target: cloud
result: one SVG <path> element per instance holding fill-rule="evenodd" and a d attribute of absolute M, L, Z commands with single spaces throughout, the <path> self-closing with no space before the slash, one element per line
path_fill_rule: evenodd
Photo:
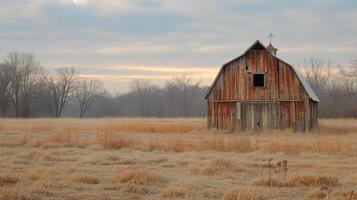
<path fill-rule="evenodd" d="M 272 41 L 279 50 L 278 55 L 292 64 L 306 57 L 319 57 L 342 63 L 348 63 L 352 54 L 357 52 L 357 43 L 354 37 L 357 33 L 356 14 L 357 1 L 324 0 L 300 1 L 271 0 L 144 0 L 0 0 L 0 57 L 11 51 L 24 51 L 34 53 L 45 67 L 58 67 L 73 66 L 87 74 L 93 74 L 111 78 L 107 85 L 128 82 L 131 77 L 146 77 L 161 83 L 167 78 L 183 73 L 207 80 L 213 79 L 220 66 L 227 61 L 239 55 L 258 38 L 265 44 L 268 40 L 267 35 L 270 31 L 276 36 Z"/>
<path fill-rule="evenodd" d="M 18 20 L 35 17 L 39 11 L 40 9 L 42 4 L 40 0 L 35 0 L 31 1 L 25 0 L 20 0 L 8 1 L 0 0 L 1 5 L 0 8 L 0 23 L 16 23 L 17 21 Z"/>

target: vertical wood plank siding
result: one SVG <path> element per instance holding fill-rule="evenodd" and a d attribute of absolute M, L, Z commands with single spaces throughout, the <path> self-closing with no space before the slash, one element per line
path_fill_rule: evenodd
<path fill-rule="evenodd" d="M 248 51 L 242 56 L 225 65 L 218 76 L 217 80 L 207 98 L 208 116 L 207 123 L 209 128 L 214 128 L 232 131 L 248 130 L 251 129 L 255 130 L 263 128 L 292 128 L 297 131 L 301 131 L 310 130 L 317 126 L 317 118 L 318 104 L 310 99 L 291 66 L 279 60 L 264 49 L 254 49 Z M 266 87 L 253 87 L 253 74 L 257 72 L 266 74 Z M 239 106 L 240 112 L 236 110 L 237 106 L 236 102 L 242 102 Z M 241 112 L 241 116 L 236 115 Z"/>

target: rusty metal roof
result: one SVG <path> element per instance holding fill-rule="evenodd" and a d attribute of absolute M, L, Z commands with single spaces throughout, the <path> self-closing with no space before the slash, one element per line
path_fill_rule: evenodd
<path fill-rule="evenodd" d="M 280 61 L 283 62 L 292 68 L 292 69 L 298 78 L 300 82 L 304 88 L 308 95 L 313 101 L 320 102 L 319 98 L 317 96 L 307 81 L 296 71 L 294 67 L 283 60 L 274 55 L 271 55 Z M 224 68 L 227 65 L 243 56 L 250 50 L 254 48 L 261 48 L 268 50 L 259 40 L 256 40 L 243 54 L 224 64 L 220 69 L 213 82 L 211 86 L 208 90 L 205 96 L 205 98 L 206 100 L 208 96 L 212 90 L 221 72 Z M 271 46 L 274 48 L 272 45 Z"/>

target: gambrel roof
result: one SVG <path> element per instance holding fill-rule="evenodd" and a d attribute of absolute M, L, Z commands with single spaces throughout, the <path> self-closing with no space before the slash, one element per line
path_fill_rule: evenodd
<path fill-rule="evenodd" d="M 294 67 L 283 60 L 272 54 L 271 54 L 273 57 L 289 66 L 296 75 L 311 100 L 318 102 L 320 102 L 319 98 L 317 96 L 309 84 L 304 78 L 302 75 L 300 75 Z M 214 80 L 211 86 L 207 92 L 205 96 L 205 99 L 207 99 L 217 81 L 220 74 L 225 67 L 226 66 L 231 63 L 244 56 L 249 50 L 254 49 L 264 49 L 268 51 L 267 47 L 266 47 L 258 40 L 256 40 L 243 54 L 224 64 L 221 68 Z"/>

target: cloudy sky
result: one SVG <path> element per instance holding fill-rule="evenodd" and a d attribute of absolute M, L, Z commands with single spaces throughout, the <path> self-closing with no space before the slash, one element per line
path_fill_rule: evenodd
<path fill-rule="evenodd" d="M 153 84 L 162 84 L 166 80 L 178 75 L 186 74 L 206 85 L 210 84 L 221 65 L 232 58 L 238 56 L 257 39 L 267 44 L 269 40 L 267 36 L 271 31 L 274 35 L 273 44 L 279 49 L 278 56 L 293 64 L 307 57 L 317 57 L 340 63 L 349 63 L 353 55 L 357 53 L 357 0 L 351 0 L 224 0 L 0 0 L 0 56 L 4 57 L 10 51 L 21 51 L 33 53 L 44 67 L 75 67 L 85 77 L 99 78 L 104 81 L 105 87 L 114 92 L 125 92 L 128 88 L 128 83 L 135 78 L 150 80 Z"/>

